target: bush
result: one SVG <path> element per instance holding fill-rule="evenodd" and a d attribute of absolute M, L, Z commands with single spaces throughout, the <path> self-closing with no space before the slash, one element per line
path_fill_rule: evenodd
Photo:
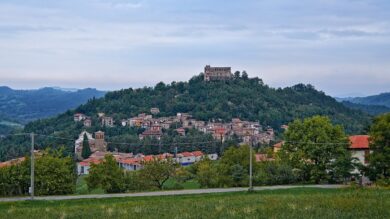
<path fill-rule="evenodd" d="M 297 179 L 297 174 L 293 171 L 292 167 L 288 166 L 287 164 L 283 164 L 279 162 L 275 161 L 265 161 L 267 162 L 262 162 L 257 164 L 257 166 L 254 178 L 254 184 L 257 185 L 279 185 L 296 183 L 298 178 Z"/>

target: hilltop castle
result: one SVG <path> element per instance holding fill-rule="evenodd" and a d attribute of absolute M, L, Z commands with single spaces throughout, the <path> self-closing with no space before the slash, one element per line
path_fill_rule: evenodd
<path fill-rule="evenodd" d="M 232 78 L 231 67 L 211 67 L 210 65 L 206 65 L 205 67 L 204 74 L 204 79 L 205 81 L 224 80 L 229 80 Z"/>

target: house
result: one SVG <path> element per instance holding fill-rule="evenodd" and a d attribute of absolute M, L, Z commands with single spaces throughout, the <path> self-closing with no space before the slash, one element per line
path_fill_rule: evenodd
<path fill-rule="evenodd" d="M 192 164 L 196 162 L 196 158 L 195 155 L 194 155 L 190 152 L 181 152 L 183 153 L 178 153 L 176 156 L 176 162 L 183 166 L 187 166 Z"/>
<path fill-rule="evenodd" d="M 151 111 L 151 114 L 155 115 L 160 113 L 160 112 L 159 108 L 151 108 L 150 113 Z"/>
<path fill-rule="evenodd" d="M 158 138 L 156 139 L 160 140 L 162 135 L 161 126 L 159 125 L 151 125 L 153 126 L 149 129 L 145 131 L 139 136 L 140 140 L 141 140 L 147 137 Z"/>
<path fill-rule="evenodd" d="M 140 117 L 134 117 L 130 119 L 129 120 L 129 126 L 132 127 L 141 127 L 142 124 L 144 119 Z"/>
<path fill-rule="evenodd" d="M 84 126 L 87 127 L 91 127 L 92 126 L 92 122 L 91 118 L 86 118 L 83 123 Z"/>
<path fill-rule="evenodd" d="M 278 143 L 273 145 L 273 149 L 274 153 L 276 153 L 280 151 L 281 150 L 284 143 L 284 141 L 282 141 Z"/>
<path fill-rule="evenodd" d="M 210 65 L 206 65 L 204 71 L 204 81 L 223 80 L 229 80 L 232 78 L 231 67 L 211 67 Z"/>
<path fill-rule="evenodd" d="M 143 168 L 145 163 L 156 159 L 163 160 L 172 159 L 176 162 L 183 166 L 189 165 L 199 161 L 206 156 L 211 160 L 218 160 L 218 154 L 209 154 L 205 155 L 202 151 L 186 152 L 179 153 L 174 159 L 174 154 L 167 153 L 156 155 L 150 155 L 136 154 L 130 153 L 106 152 L 96 151 L 88 158 L 81 161 L 77 163 L 77 171 L 78 175 L 84 175 L 89 174 L 91 164 L 97 164 L 102 163 L 106 154 L 112 154 L 117 162 L 118 166 L 128 171 L 135 171 L 139 170 Z"/>
<path fill-rule="evenodd" d="M 124 119 L 121 120 L 121 125 L 124 127 L 128 125 L 128 120 Z"/>
<path fill-rule="evenodd" d="M 84 114 L 80 113 L 76 113 L 75 115 L 74 113 L 74 121 L 77 122 L 84 121 L 82 120 L 86 119 L 86 116 Z"/>
<path fill-rule="evenodd" d="M 112 117 L 104 116 L 100 119 L 102 119 L 102 126 L 113 127 L 114 125 L 114 121 Z"/>
<path fill-rule="evenodd" d="M 226 129 L 222 127 L 216 127 L 212 129 L 212 132 L 213 138 L 222 142 L 224 142 L 226 137 Z"/>
<path fill-rule="evenodd" d="M 275 159 L 271 157 L 267 157 L 269 156 L 266 154 L 259 154 L 261 153 L 255 155 L 256 162 L 272 161 L 276 160 Z"/>
<path fill-rule="evenodd" d="M 186 135 L 186 132 L 184 128 L 179 128 L 175 130 L 179 135 L 184 136 Z"/>
<path fill-rule="evenodd" d="M 86 159 L 81 162 L 77 163 L 77 171 L 78 175 L 87 175 L 89 174 L 89 170 L 91 166 L 92 162 L 94 164 L 98 164 L 102 162 L 103 160 L 104 159 L 96 158 L 89 158 L 87 159 Z"/>
<path fill-rule="evenodd" d="M 142 169 L 141 159 L 137 158 L 129 158 L 125 159 L 118 161 L 119 166 L 124 169 L 128 171 L 134 171 Z"/>
<path fill-rule="evenodd" d="M 218 154 L 216 153 L 212 154 L 207 154 L 208 159 L 213 160 L 213 161 L 218 160 Z"/>
<path fill-rule="evenodd" d="M 366 165 L 368 164 L 368 157 L 370 153 L 369 144 L 369 136 L 367 135 L 355 135 L 353 136 L 349 136 L 350 145 L 348 149 L 351 151 L 351 156 L 358 159 L 359 163 Z"/>
<path fill-rule="evenodd" d="M 24 160 L 25 162 L 25 157 L 20 157 L 22 158 L 18 158 L 3 162 L 0 162 L 0 168 L 11 166 L 19 164 L 23 162 Z"/>

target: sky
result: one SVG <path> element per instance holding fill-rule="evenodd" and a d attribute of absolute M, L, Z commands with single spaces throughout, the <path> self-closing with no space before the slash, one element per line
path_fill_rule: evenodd
<path fill-rule="evenodd" d="M 113 90 L 132 87 L 152 86 L 158 82 L 186 81 L 203 71 L 205 65 L 220 66 L 231 66 L 234 71 L 246 70 L 251 77 L 257 76 L 273 87 L 291 86 L 298 83 L 309 83 L 330 95 L 339 97 L 352 96 L 364 96 L 390 91 L 390 1 L 386 0 L 215 0 L 68 0 L 64 1 L 46 0 L 0 0 L 0 84 L 20 89 L 29 89 L 50 86 L 78 88 L 93 87 L 104 90 Z"/>

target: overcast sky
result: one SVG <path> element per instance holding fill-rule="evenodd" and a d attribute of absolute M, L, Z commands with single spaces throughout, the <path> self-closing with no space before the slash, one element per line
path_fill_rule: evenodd
<path fill-rule="evenodd" d="M 68 0 L 64 1 L 46 0 L 0 0 L 0 85 L 6 85 L 15 88 L 36 88 L 46 86 L 74 87 L 78 88 L 91 87 L 108 90 L 132 87 L 149 86 L 161 81 L 167 82 L 187 80 L 192 76 L 203 71 L 204 65 L 209 64 L 213 66 L 230 66 L 235 70 L 246 70 L 250 76 L 257 76 L 273 87 L 282 87 L 300 83 L 309 83 L 333 96 L 367 95 L 390 91 L 390 2 L 386 0 L 178 0 Z"/>

